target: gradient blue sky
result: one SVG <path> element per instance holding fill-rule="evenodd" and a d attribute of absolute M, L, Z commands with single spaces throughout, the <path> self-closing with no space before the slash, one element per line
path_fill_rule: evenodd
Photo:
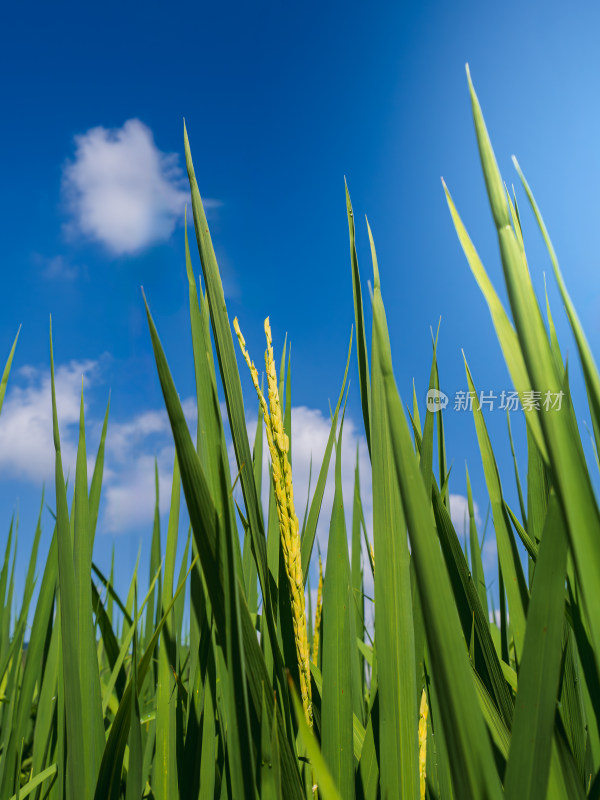
<path fill-rule="evenodd" d="M 293 404 L 306 441 L 295 457 L 309 459 L 312 431 L 317 452 L 327 426 L 328 402 L 337 397 L 353 315 L 344 186 L 347 177 L 357 220 L 359 256 L 365 286 L 371 274 L 364 214 L 368 215 L 375 237 L 400 393 L 410 400 L 413 376 L 423 404 L 431 360 L 430 328 L 442 317 L 439 350 L 441 385 L 449 394 L 464 388 L 463 347 L 479 389 L 511 389 L 488 312 L 457 241 L 440 184 L 443 175 L 497 288 L 503 283 L 473 132 L 464 66 L 468 60 L 504 178 L 516 181 L 509 156 L 516 153 L 545 215 L 568 285 L 595 353 L 600 342 L 600 281 L 597 260 L 599 149 L 600 8 L 597 4 L 531 3 L 315 4 L 295 5 L 258 0 L 252 4 L 60 3 L 9 4 L 4 10 L 0 34 L 2 289 L 0 345 L 6 354 L 19 325 L 23 325 L 0 428 L 0 539 L 4 539 L 13 510 L 19 509 L 22 571 L 44 480 L 50 505 L 53 493 L 48 377 L 48 316 L 53 315 L 55 357 L 60 371 L 59 412 L 67 456 L 72 453 L 81 372 L 85 372 L 90 453 L 96 451 L 99 422 L 111 389 L 106 492 L 94 556 L 105 567 L 114 541 L 118 552 L 118 581 L 129 575 L 140 538 L 146 547 L 151 533 L 153 458 L 159 456 L 163 509 L 167 509 L 170 451 L 140 291 L 143 284 L 183 399 L 193 396 L 193 379 L 183 247 L 182 117 L 186 117 L 200 190 L 210 200 L 209 220 L 226 287 L 230 316 L 238 315 L 252 355 L 258 363 L 264 348 L 262 320 L 270 314 L 277 348 L 287 330 L 293 353 Z M 448 411 L 446 429 L 454 495 L 465 494 L 464 461 L 468 461 L 481 518 L 487 510 L 483 477 L 471 415 Z M 508 499 L 517 507 L 504 414 L 499 410 L 487 416 Z M 520 192 L 531 269 L 538 289 L 549 264 Z M 347 475 L 351 475 L 361 418 L 354 356 L 348 419 Z M 563 346 L 575 355 L 551 277 L 550 294 Z M 577 369 L 572 371 L 579 420 L 588 419 Z M 249 380 L 244 381 L 247 409 L 257 405 Z M 524 443 L 522 419 L 513 417 L 518 446 Z M 44 515 L 46 546 L 51 532 L 50 515 Z"/>

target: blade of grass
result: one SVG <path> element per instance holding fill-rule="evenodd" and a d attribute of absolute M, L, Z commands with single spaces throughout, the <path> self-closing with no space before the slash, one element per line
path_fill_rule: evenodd
<path fill-rule="evenodd" d="M 130 678 L 107 738 L 95 790 L 91 796 L 96 800 L 116 800 L 119 796 L 123 758 L 130 730 L 133 684 L 132 678 Z M 183 590 L 190 573 L 197 562 L 195 558 L 183 581 L 178 587 L 172 599 L 161 618 L 138 664 L 136 675 L 136 687 L 139 693 L 152 663 L 153 655 L 163 627 L 179 595 Z M 141 617 L 142 608 L 137 615 L 135 626 L 130 635 L 137 634 L 137 619 Z M 153 591 L 153 585 L 148 594 Z"/>
<path fill-rule="evenodd" d="M 138 666 L 137 649 L 137 632 L 134 628 L 131 677 L 131 689 L 129 734 L 128 738 L 129 760 L 127 773 L 126 792 L 125 800 L 138 800 L 143 790 L 142 772 L 143 764 L 141 725 L 137 681 Z M 137 591 L 135 591 L 135 616 L 137 619 Z"/>
<path fill-rule="evenodd" d="M 191 521 L 196 545 L 218 630 L 225 636 L 224 592 L 222 570 L 217 561 L 217 533 L 219 526 L 214 507 L 196 451 L 192 443 L 187 425 L 158 335 L 147 305 L 146 307 L 158 373 L 170 421 L 182 477 L 182 484 Z M 242 591 L 239 596 L 241 626 L 247 664 L 247 676 L 254 709 L 258 719 L 262 705 L 262 683 L 270 683 L 265 663 Z M 297 798 L 300 790 L 298 775 L 280 717 L 278 717 L 278 732 L 282 770 L 282 785 L 286 798 Z M 276 657 L 281 665 L 281 655 L 274 650 Z M 277 646 L 277 639 L 272 637 L 271 644 Z"/>
<path fill-rule="evenodd" d="M 55 776 L 57 771 L 57 765 L 53 764 L 41 772 L 37 774 L 24 785 L 20 787 L 19 794 L 19 798 L 23 800 L 46 781 Z M 16 793 L 9 800 L 18 800 Z"/>
<path fill-rule="evenodd" d="M 365 433 L 370 454 L 371 452 L 371 393 L 369 373 L 369 360 L 368 356 L 361 285 L 356 248 L 354 216 L 347 183 L 345 179 L 346 204 L 349 230 L 353 294 L 356 330 L 359 383 Z"/>
<path fill-rule="evenodd" d="M 9 354 L 0 382 L 0 413 L 2 408 L 7 385 L 10 372 L 21 327 L 20 325 Z"/>
<path fill-rule="evenodd" d="M 470 641 L 472 630 L 476 632 L 475 649 L 475 666 L 486 686 L 491 693 L 506 724 L 511 727 L 513 712 L 513 703 L 502 674 L 502 670 L 490 635 L 487 608 L 480 605 L 478 593 L 469 573 L 467 562 L 447 508 L 442 502 L 440 493 L 434 479 L 433 488 L 433 502 L 434 516 L 441 546 L 454 594 L 455 604 L 460 616 L 464 639 Z"/>
<path fill-rule="evenodd" d="M 559 289 L 576 342 L 583 370 L 596 440 L 596 444 L 598 448 L 600 425 L 600 377 L 591 351 L 579 319 L 565 284 L 556 254 L 540 211 L 529 185 L 514 155 L 513 162 L 520 178 L 535 216 L 550 256 L 555 276 Z M 559 368 L 563 365 L 560 356 L 560 350 L 556 350 L 555 332 L 552 340 L 555 341 L 554 352 Z M 548 310 L 551 334 L 554 328 L 548 306 Z"/>
<path fill-rule="evenodd" d="M 111 674 L 104 687 L 103 703 L 102 708 L 104 716 L 110 701 L 113 689 L 120 674 L 134 636 L 137 631 L 141 616 L 155 589 L 155 584 L 157 583 L 162 566 L 162 564 L 152 580 L 145 598 L 136 615 L 131 622 L 123 638 L 118 656 L 112 668 Z M 137 574 L 134 572 L 134 594 L 137 589 Z M 119 701 L 122 702 L 122 696 Z"/>
<path fill-rule="evenodd" d="M 230 469 L 221 410 L 218 394 L 212 344 L 210 334 L 210 313 L 207 299 L 200 286 L 199 296 L 193 272 L 187 232 L 187 211 L 186 214 L 185 237 L 186 271 L 188 276 L 190 317 L 194 362 L 197 400 L 197 447 L 200 457 L 218 513 L 227 513 L 233 525 L 235 516 L 232 500 L 232 493 Z"/>
<path fill-rule="evenodd" d="M 37 641 L 30 640 L 27 644 L 26 656 L 20 687 L 16 698 L 14 718 L 10 728 L 10 735 L 3 754 L 2 762 L 10 764 L 15 760 L 17 743 L 26 739 L 35 684 L 38 677 L 45 640 L 42 635 L 47 629 L 50 619 L 56 581 L 56 548 L 53 550 L 54 563 L 45 570 L 50 576 L 40 590 L 34 618 L 35 634 L 41 638 Z M 39 542 L 42 530 L 41 525 L 41 518 L 44 502 L 44 492 L 42 492 L 42 499 L 32 545 L 28 568 L 25 578 L 25 587 L 23 600 L 13 635 L 13 643 L 20 639 L 20 631 L 25 631 L 31 601 L 35 586 L 35 572 Z M 0 768 L 0 796 L 9 791 L 9 780 L 10 770 Z M 51 593 L 48 584 L 53 577 Z M 7 618 L 7 632 L 11 620 Z M 9 727 L 5 722 L 0 727 Z M 10 606 L 5 610 L 10 614 Z M 0 597 L 4 594 L 0 588 Z M 0 664 L 3 657 L 0 653 Z"/>
<path fill-rule="evenodd" d="M 157 458 L 155 457 L 154 464 L 155 501 L 153 527 L 150 556 L 149 577 L 149 583 L 157 572 L 161 559 L 160 512 L 159 483 L 159 479 Z M 160 610 L 160 599 L 162 595 L 162 581 L 159 574 L 158 586 L 151 596 L 146 607 L 146 616 L 144 630 L 143 643 L 146 647 L 152 637 L 155 619 Z"/>
<path fill-rule="evenodd" d="M 314 773 L 319 795 L 325 800 L 342 800 L 342 796 L 346 800 L 346 796 L 341 795 L 338 790 L 313 733 L 306 723 L 301 702 L 293 685 L 290 680 L 290 690 L 295 716 L 299 729 L 299 733 L 308 754 Z"/>
<path fill-rule="evenodd" d="M 77 588 L 69 521 L 69 515 L 62 463 L 56 400 L 52 338 L 52 326 L 50 320 L 50 350 L 53 433 L 55 452 L 56 512 L 58 546 L 58 568 L 61 615 L 62 649 L 66 735 L 68 748 L 67 763 L 67 785 L 72 796 L 89 797 L 93 793 L 94 777 L 91 772 L 90 752 L 86 754 L 83 715 L 83 699 L 80 672 L 78 637 L 79 631 Z"/>
<path fill-rule="evenodd" d="M 82 694 L 82 719 L 86 737 L 86 758 L 90 760 L 85 769 L 89 770 L 91 785 L 95 783 L 105 743 L 105 737 L 101 703 L 101 696 L 96 637 L 92 614 L 93 607 L 90 576 L 92 561 L 91 539 L 89 528 L 89 508 L 83 390 L 82 386 L 79 423 L 79 439 L 77 451 L 74 499 L 74 549 L 75 577 L 77 585 L 78 611 L 78 636 L 80 675 L 82 693 L 85 687 L 85 700 Z"/>
<path fill-rule="evenodd" d="M 507 407 L 506 416 L 507 414 L 507 423 L 508 433 L 515 476 L 515 480 L 517 488 L 519 503 L 523 525 L 527 528 L 527 519 L 523 495 L 514 445 L 510 420 L 510 413 Z"/>
<path fill-rule="evenodd" d="M 464 226 L 445 183 L 442 178 L 443 187 L 456 232 L 472 272 L 487 303 L 501 348 L 515 388 L 521 398 L 534 388 L 527 370 L 516 332 L 508 317 L 500 300 L 486 272 L 478 254 Z M 546 454 L 545 445 L 539 420 L 536 413 L 526 415 L 526 422 L 530 427 L 538 445 L 543 453 Z"/>
<path fill-rule="evenodd" d="M 336 448 L 335 489 L 330 527 L 323 595 L 322 637 L 323 645 L 323 676 L 321 744 L 323 755 L 342 796 L 348 800 L 354 799 L 354 767 L 352 729 L 353 701 L 352 649 L 355 640 L 353 620 L 353 609 L 347 536 L 344 515 L 341 482 L 341 462 L 342 420 Z"/>
<path fill-rule="evenodd" d="M 177 669 L 176 654 L 176 630 L 171 619 L 167 619 L 162 631 L 159 646 L 158 682 L 156 688 L 156 752 L 153 765 L 153 791 L 157 800 L 170 800 L 178 795 L 178 779 L 176 749 L 176 722 L 175 703 L 176 697 L 172 692 L 172 669 Z M 161 607 L 163 611 L 170 603 L 173 593 L 173 584 L 178 534 L 181 485 L 178 461 L 175 455 L 173 471 L 170 512 L 168 525 Z"/>
<path fill-rule="evenodd" d="M 351 547 L 351 580 L 353 604 L 353 610 L 355 617 L 355 629 L 358 640 L 362 641 L 364 634 L 364 603 L 362 557 L 362 546 L 361 527 L 362 507 L 360 487 L 359 456 L 359 447 L 357 442 L 354 484 Z M 354 698 L 354 711 L 364 726 L 365 723 L 365 710 L 364 696 L 365 692 L 364 677 L 365 672 L 364 657 L 361 652 L 358 659 L 359 686 L 360 692 Z"/>
<path fill-rule="evenodd" d="M 371 452 L 373 499 L 373 532 L 376 569 L 375 590 L 375 633 L 378 663 L 379 723 L 379 763 L 381 792 L 384 797 L 417 797 L 419 793 L 418 748 L 417 724 L 418 716 L 415 664 L 415 646 L 409 565 L 410 557 L 406 532 L 406 524 L 389 433 L 389 424 L 380 353 L 381 344 L 374 331 L 372 343 L 371 406 Z M 433 447 L 433 414 L 428 410 L 424 428 L 425 444 L 421 452 L 421 465 L 430 482 Z M 375 295 L 380 298 L 380 279 L 373 240 L 369 229 L 373 260 Z M 430 496 L 430 486 L 424 489 Z"/>
<path fill-rule="evenodd" d="M 389 431 L 400 490 L 410 538 L 433 671 L 434 681 L 437 685 L 441 720 L 445 731 L 455 792 L 461 797 L 500 798 L 502 791 L 475 691 L 468 657 L 446 570 L 439 547 L 429 501 L 423 484 L 402 405 L 394 380 L 386 318 L 380 292 L 375 290 L 373 302 L 373 317 L 378 346 L 378 355 L 389 420 Z"/>
<path fill-rule="evenodd" d="M 306 580 L 314 544 L 315 536 L 327 479 L 332 451 L 334 446 L 339 412 L 346 387 L 347 378 L 352 348 L 352 332 L 351 332 L 346 365 L 339 397 L 332 419 L 330 431 L 325 450 L 322 463 L 306 523 L 302 530 L 301 541 L 302 570 Z"/>
<path fill-rule="evenodd" d="M 528 462 L 527 485 L 527 534 L 534 542 L 539 543 L 546 517 L 548 504 L 549 484 L 545 466 L 534 439 L 528 434 Z"/>
<path fill-rule="evenodd" d="M 11 604 L 6 597 L 9 570 L 10 568 L 14 529 L 14 513 L 9 528 L 2 570 L 0 573 L 0 662 L 4 659 L 9 643 Z"/>
<path fill-rule="evenodd" d="M 561 658 L 561 642 L 563 626 L 564 592 L 568 543 L 562 514 L 556 496 L 552 494 L 536 567 L 527 621 L 527 628 L 521 663 L 510 749 L 505 778 L 505 792 L 507 797 L 522 800 L 544 796 L 548 777 Z"/>
<path fill-rule="evenodd" d="M 263 707 L 261 717 L 261 759 L 260 792 L 261 800 L 277 800 L 281 795 L 278 744 L 276 733 L 268 720 L 268 715 L 266 709 L 267 698 L 263 690 Z M 275 713 L 271 718 L 275 720 Z"/>
<path fill-rule="evenodd" d="M 103 422 L 100 441 L 96 457 L 89 495 L 89 526 L 91 546 L 91 550 L 93 551 L 98 514 L 100 499 L 103 474 L 105 446 L 110 405 L 110 395 L 109 398 Z"/>
<path fill-rule="evenodd" d="M 486 591 L 485 577 L 475 519 L 474 509 L 471 486 L 468 469 L 465 463 L 467 490 L 467 497 L 469 517 L 469 529 L 472 577 L 486 618 L 488 617 L 487 590 Z"/>
<path fill-rule="evenodd" d="M 468 74 L 474 120 L 482 166 L 497 230 L 503 270 L 522 355 L 531 381 L 531 389 L 540 392 L 541 397 L 562 397 L 567 389 L 566 402 L 559 407 L 537 414 L 543 433 L 543 443 L 535 439 L 544 461 L 552 467 L 553 483 L 566 520 L 571 548 L 593 639 L 595 654 L 600 652 L 596 642 L 600 628 L 600 605 L 596 602 L 600 587 L 600 552 L 597 547 L 597 532 L 600 525 L 600 517 L 568 393 L 568 385 L 558 370 L 526 265 L 520 253 L 512 229 L 504 224 L 505 207 L 495 201 L 496 187 L 501 179 L 475 91 Z"/>
<path fill-rule="evenodd" d="M 497 465 L 482 412 L 475 399 L 472 406 L 473 415 L 486 483 L 491 504 L 498 551 L 507 593 L 512 626 L 514 631 L 517 659 L 520 660 L 523 645 L 528 598 L 528 591 L 513 533 L 504 508 L 501 484 Z M 474 398 L 478 397 L 466 359 L 465 366 L 469 390 Z"/>
<path fill-rule="evenodd" d="M 204 210 L 195 175 L 187 132 L 184 123 L 184 140 L 186 163 L 192 198 L 192 205 L 197 243 L 202 266 L 212 326 L 232 437 L 246 509 L 246 514 L 250 527 L 263 598 L 264 612 L 268 625 L 270 638 L 276 642 L 276 632 L 273 617 L 274 606 L 267 574 L 267 559 L 265 538 L 261 520 L 260 505 L 252 468 L 252 461 L 246 428 L 243 399 L 232 334 L 226 308 L 222 284 Z"/>

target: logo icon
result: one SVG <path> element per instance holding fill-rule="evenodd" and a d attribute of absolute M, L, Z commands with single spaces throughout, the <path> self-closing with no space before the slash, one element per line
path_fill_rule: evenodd
<path fill-rule="evenodd" d="M 431 412 L 436 413 L 446 408 L 448 404 L 449 399 L 447 395 L 441 391 L 434 389 L 430 389 L 427 393 L 427 410 Z"/>

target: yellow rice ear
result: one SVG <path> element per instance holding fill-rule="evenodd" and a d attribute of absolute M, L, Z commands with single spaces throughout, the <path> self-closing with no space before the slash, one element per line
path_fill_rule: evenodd
<path fill-rule="evenodd" d="M 298 521 L 294 505 L 291 465 L 288 458 L 289 439 L 284 430 L 269 317 L 264 323 L 267 346 L 265 360 L 269 405 L 258 385 L 258 373 L 246 349 L 245 341 L 236 318 L 233 323 L 242 352 L 249 367 L 264 415 L 267 439 L 272 465 L 272 477 L 285 567 L 290 587 L 292 614 L 300 681 L 300 693 L 307 724 L 312 728 L 312 705 L 310 663 L 306 617 L 304 586 L 301 562 L 301 548 Z"/>

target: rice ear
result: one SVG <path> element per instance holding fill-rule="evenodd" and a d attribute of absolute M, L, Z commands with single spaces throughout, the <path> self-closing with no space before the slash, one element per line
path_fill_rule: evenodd
<path fill-rule="evenodd" d="M 300 680 L 300 693 L 307 724 L 312 727 L 312 707 L 310 661 L 306 616 L 304 585 L 301 560 L 301 547 L 298 518 L 295 512 L 291 464 L 289 458 L 289 440 L 284 428 L 269 318 L 265 320 L 264 327 L 267 343 L 265 362 L 267 376 L 268 404 L 258 384 L 258 373 L 248 354 L 243 336 L 236 317 L 234 325 L 242 353 L 248 365 L 264 416 L 267 440 L 272 462 L 272 478 L 286 572 L 290 587 L 292 616 Z"/>
<path fill-rule="evenodd" d="M 323 576 L 322 561 L 320 554 L 319 556 L 319 578 L 317 594 L 317 600 L 315 614 L 315 630 L 313 640 L 313 656 L 312 660 L 315 665 L 318 665 L 318 656 L 319 648 L 320 630 L 322 611 Z"/>
<path fill-rule="evenodd" d="M 427 735 L 427 724 L 428 710 L 427 697 L 425 688 L 423 688 L 421 697 L 419 717 L 419 727 L 418 731 L 419 743 L 419 765 L 420 787 L 420 800 L 425 800 L 426 792 L 426 757 Z"/>

